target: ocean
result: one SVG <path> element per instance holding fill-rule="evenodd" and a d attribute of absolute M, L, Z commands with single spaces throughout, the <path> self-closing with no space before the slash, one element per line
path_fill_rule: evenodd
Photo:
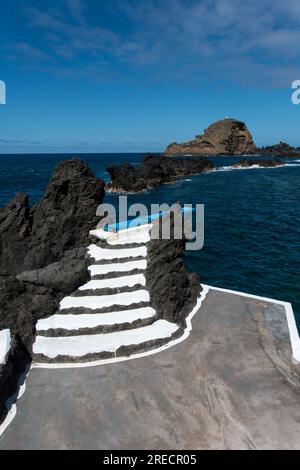
<path fill-rule="evenodd" d="M 275 168 L 232 169 L 231 165 L 242 157 L 213 157 L 212 159 L 217 167 L 216 171 L 183 178 L 174 183 L 165 185 L 139 194 L 128 194 L 128 203 L 141 202 L 149 206 L 153 203 L 172 203 L 176 202 L 205 205 L 205 241 L 203 249 L 199 251 L 187 251 L 186 257 L 189 270 L 199 273 L 202 283 L 292 302 L 298 327 L 300 331 L 300 159 L 284 159 L 287 166 Z M 74 154 L 35 155 L 0 155 L 0 207 L 4 205 L 19 191 L 28 192 L 31 206 L 41 198 L 54 168 L 60 160 L 71 158 Z M 105 168 L 113 163 L 129 162 L 135 164 L 141 160 L 144 154 L 76 154 L 86 161 L 97 176 L 107 181 L 109 178 Z M 117 195 L 107 194 L 105 202 L 117 203 Z"/>

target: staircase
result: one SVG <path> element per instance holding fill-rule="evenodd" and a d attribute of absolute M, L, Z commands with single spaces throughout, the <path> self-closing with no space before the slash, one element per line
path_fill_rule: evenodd
<path fill-rule="evenodd" d="M 58 312 L 50 317 L 38 321 L 36 328 L 37 335 L 33 348 L 33 360 L 37 365 L 41 363 L 54 364 L 66 364 L 90 362 L 119 357 L 126 357 L 162 346 L 182 334 L 177 325 L 159 318 L 156 312 L 151 306 L 149 293 L 146 287 L 145 270 L 147 266 L 147 242 L 149 238 L 149 232 L 141 234 L 137 227 L 136 236 L 132 230 L 128 239 L 114 238 L 106 241 L 104 247 L 95 243 L 88 247 L 88 254 L 92 262 L 89 268 L 91 280 L 82 286 L 71 295 L 62 299 Z"/>

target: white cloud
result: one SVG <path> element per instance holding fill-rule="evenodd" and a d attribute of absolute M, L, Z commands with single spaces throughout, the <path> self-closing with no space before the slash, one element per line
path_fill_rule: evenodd
<path fill-rule="evenodd" d="M 84 58 L 86 65 L 85 75 L 90 72 L 109 77 L 119 65 L 126 67 L 133 73 L 146 73 L 148 77 L 198 81 L 202 78 L 227 79 L 244 83 L 271 84 L 277 86 L 289 84 L 300 72 L 299 62 L 300 52 L 298 47 L 300 36 L 300 2 L 292 0 L 200 0 L 114 0 L 113 7 L 129 27 L 116 29 L 116 25 L 104 22 L 100 11 L 96 9 L 93 16 L 89 8 L 93 4 L 88 0 L 64 0 L 65 10 L 56 10 L 43 11 L 37 7 L 27 11 L 30 26 L 41 33 L 41 42 L 44 46 L 43 51 L 36 52 L 36 59 L 41 60 L 49 54 L 57 61 L 57 68 L 67 73 L 78 70 L 78 57 Z M 38 50 L 33 46 L 23 44 L 24 52 L 28 55 L 30 48 Z M 111 8 L 111 2 L 103 3 L 103 8 Z"/>

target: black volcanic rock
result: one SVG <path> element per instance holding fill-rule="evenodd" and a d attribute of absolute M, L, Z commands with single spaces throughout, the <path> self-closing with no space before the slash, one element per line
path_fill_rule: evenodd
<path fill-rule="evenodd" d="M 238 168 L 244 168 L 256 166 L 268 168 L 276 167 L 284 165 L 283 164 L 283 162 L 277 158 L 269 159 L 256 159 L 252 157 L 248 158 L 246 158 L 234 164 L 233 167 Z"/>
<path fill-rule="evenodd" d="M 78 254 L 76 249 L 72 253 L 62 257 L 60 261 L 50 264 L 44 268 L 31 271 L 26 271 L 16 276 L 4 275 L 0 276 L 0 329 L 9 328 L 13 334 L 18 335 L 30 353 L 31 350 L 35 323 L 41 318 L 54 314 L 61 299 L 66 295 L 70 294 L 89 279 L 89 275 L 87 269 L 88 261 L 85 253 Z"/>
<path fill-rule="evenodd" d="M 107 168 L 112 180 L 107 186 L 111 191 L 126 192 L 137 192 L 176 180 L 178 177 L 200 173 L 204 171 L 213 169 L 215 165 L 208 159 L 203 157 L 197 158 L 181 158 L 171 159 L 161 155 L 153 154 L 149 154 L 145 156 L 140 165 L 134 166 L 127 163 L 120 165 L 113 165 Z"/>
<path fill-rule="evenodd" d="M 13 396 L 18 388 L 18 381 L 21 376 L 27 372 L 31 360 L 30 355 L 18 336 L 14 336 L 12 340 L 11 349 L 8 355 L 6 364 L 2 365 L 0 363 L 0 425 L 5 418 L 7 413 L 7 409 L 4 405 L 7 399 L 8 398 Z"/>
<path fill-rule="evenodd" d="M 36 323 L 38 319 L 54 314 L 62 298 L 75 290 L 89 278 L 86 255 L 86 247 L 90 242 L 88 236 L 89 230 L 94 228 L 99 220 L 96 216 L 96 209 L 104 200 L 104 182 L 96 178 L 86 164 L 78 158 L 62 162 L 57 167 L 42 199 L 37 205 L 30 209 L 27 195 L 19 194 L 3 208 L 0 209 L 0 330 L 9 328 L 12 336 L 12 346 L 6 364 L 0 367 L 0 423 L 5 414 L 4 404 L 7 398 L 17 390 L 19 377 L 30 361 Z"/>
<path fill-rule="evenodd" d="M 154 222 L 154 225 L 159 224 L 170 224 L 171 230 L 170 229 L 171 237 L 168 239 L 162 239 L 162 230 L 158 239 L 151 239 L 147 248 L 147 257 L 146 284 L 150 294 L 151 303 L 161 318 L 171 322 L 176 323 L 182 328 L 186 326 L 185 321 L 186 317 L 192 310 L 202 289 L 198 275 L 187 271 L 185 264 L 184 249 L 185 251 L 185 238 L 179 239 L 174 239 L 174 217 L 172 213 Z"/>
<path fill-rule="evenodd" d="M 30 210 L 27 195 L 19 194 L 6 206 L 0 209 L 0 273 L 17 274 L 25 270 L 43 267 L 58 260 L 63 255 L 65 250 L 86 245 L 88 238 L 88 231 L 97 224 L 96 210 L 97 206 L 102 203 L 104 195 L 104 183 L 96 178 L 86 164 L 78 158 L 60 163 L 55 170 L 52 178 L 41 201 Z"/>
<path fill-rule="evenodd" d="M 284 142 L 278 142 L 280 143 L 270 146 L 269 146 L 258 148 L 256 152 L 260 155 L 269 155 L 285 157 L 299 157 L 300 155 L 300 147 L 294 147 Z"/>
<path fill-rule="evenodd" d="M 20 337 L 23 343 L 29 351 L 31 347 L 33 338 L 33 330 L 35 322 L 42 316 L 48 316 L 54 312 L 58 305 L 58 301 L 56 300 L 54 291 L 46 286 L 41 284 L 37 285 L 23 282 L 12 276 L 0 276 L 0 329 L 9 328 L 12 334 Z"/>
<path fill-rule="evenodd" d="M 19 281 L 15 276 L 2 275 L 0 278 L 0 330 L 9 328 L 11 335 L 11 348 L 7 358 L 7 362 L 0 367 L 0 421 L 5 418 L 7 411 L 5 405 L 6 400 L 17 392 L 18 389 L 20 376 L 26 371 L 31 361 L 31 349 L 33 341 L 35 323 L 40 317 L 52 315 L 57 309 L 59 300 L 54 290 L 44 285 L 35 285 Z"/>
<path fill-rule="evenodd" d="M 30 234 L 32 221 L 30 215 L 28 196 L 22 193 L 18 193 L 5 207 L 0 209 L 0 274 L 7 273 L 5 274 L 13 273 L 20 268 L 22 270 L 23 261 L 28 249 L 28 241 Z"/>
<path fill-rule="evenodd" d="M 97 224 L 96 209 L 98 205 L 102 203 L 104 196 L 104 184 L 102 180 L 97 179 L 87 165 L 80 158 L 62 162 L 56 169 L 43 198 L 35 207 L 33 211 L 32 229 L 31 233 L 34 247 L 39 246 L 39 252 L 34 262 L 27 262 L 33 267 L 40 267 L 57 260 L 63 254 L 66 249 L 87 245 L 89 230 Z M 40 253 L 41 245 L 44 253 Z"/>

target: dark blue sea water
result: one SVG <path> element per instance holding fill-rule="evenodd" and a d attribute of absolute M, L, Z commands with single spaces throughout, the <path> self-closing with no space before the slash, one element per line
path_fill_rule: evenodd
<path fill-rule="evenodd" d="M 166 202 L 170 204 L 179 200 L 183 203 L 203 203 L 205 207 L 205 245 L 201 251 L 187 251 L 187 261 L 190 269 L 199 273 L 203 283 L 292 302 L 299 329 L 300 325 L 300 160 L 286 159 L 287 166 L 273 169 L 252 169 L 234 170 L 229 167 L 240 157 L 218 157 L 213 159 L 218 167 L 217 171 L 182 179 L 174 184 L 165 185 L 138 195 L 129 195 L 129 202 L 158 203 Z M 70 155 L 59 155 L 0 155 L 0 206 L 4 205 L 18 191 L 24 191 L 29 193 L 32 205 L 42 196 L 55 165 L 62 159 L 70 158 Z M 130 162 L 137 163 L 142 158 L 142 154 L 106 154 L 92 155 L 86 154 L 81 156 L 90 166 L 97 176 L 108 179 L 105 168 L 112 163 Z M 106 202 L 117 202 L 117 195 L 107 194 Z"/>

